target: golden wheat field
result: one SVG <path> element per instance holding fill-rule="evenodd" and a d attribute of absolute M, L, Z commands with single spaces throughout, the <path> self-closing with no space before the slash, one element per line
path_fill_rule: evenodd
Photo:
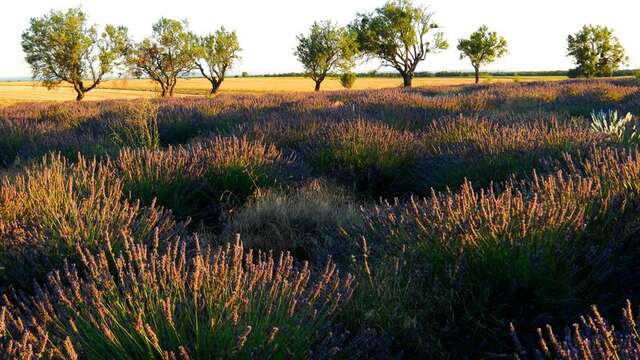
<path fill-rule="evenodd" d="M 313 87 L 313 81 L 307 78 L 299 77 L 249 77 L 245 78 L 227 78 L 219 91 L 227 93 L 259 93 L 300 92 L 312 91 Z M 19 102 L 36 101 L 58 101 L 71 100 L 75 98 L 75 94 L 69 85 L 63 84 L 57 89 L 49 90 L 31 81 L 15 81 L 11 82 L 0 82 L 0 106 Z M 106 81 L 97 88 L 87 94 L 86 100 L 125 99 L 141 97 L 145 98 L 158 96 L 158 87 L 153 81 L 145 79 L 119 79 Z M 207 95 L 210 87 L 208 81 L 202 78 L 192 78 L 190 79 L 180 79 L 176 88 L 176 95 Z M 401 86 L 401 78 L 359 78 L 352 89 L 358 90 L 391 88 Z M 413 85 L 417 87 L 438 86 L 450 86 L 472 84 L 473 78 L 416 78 Z M 565 77 L 496 77 L 489 79 L 484 79 L 485 82 L 544 81 L 561 80 Z M 333 78 L 325 80 L 322 85 L 322 91 L 329 91 L 342 90 L 339 80 Z"/>

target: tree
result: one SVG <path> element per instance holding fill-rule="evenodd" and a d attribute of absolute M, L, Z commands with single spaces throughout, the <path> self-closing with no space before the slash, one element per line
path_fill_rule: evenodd
<path fill-rule="evenodd" d="M 357 79 L 357 76 L 352 72 L 346 72 L 342 74 L 340 78 L 340 82 L 343 87 L 347 89 L 351 89 L 354 85 Z"/>
<path fill-rule="evenodd" d="M 188 75 L 195 67 L 198 44 L 198 38 L 194 33 L 190 32 L 186 21 L 180 21 L 162 18 L 153 25 L 152 36 L 137 44 L 128 57 L 128 62 L 133 68 L 134 74 L 139 77 L 146 76 L 160 85 L 162 97 L 173 96 L 178 77 Z"/>
<path fill-rule="evenodd" d="M 613 30 L 602 26 L 585 25 L 580 31 L 575 34 L 568 36 L 568 56 L 574 57 L 577 67 L 574 71 L 583 76 L 590 78 L 595 76 L 600 77 L 605 77 L 612 76 L 614 72 L 622 65 L 627 64 L 628 58 L 619 40 L 613 34 Z"/>
<path fill-rule="evenodd" d="M 315 91 L 320 91 L 321 84 L 329 73 L 335 70 L 340 69 L 346 70 L 352 67 L 358 52 L 355 36 L 344 27 L 340 27 L 329 21 L 323 22 L 315 22 L 311 27 L 309 35 L 300 34 L 297 38 L 299 43 L 295 50 L 295 54 L 300 62 L 302 63 L 306 73 L 315 83 Z"/>
<path fill-rule="evenodd" d="M 505 38 L 498 36 L 496 32 L 490 32 L 487 26 L 483 25 L 475 32 L 471 34 L 469 38 L 459 40 L 457 48 L 461 53 L 460 57 L 462 60 L 465 56 L 469 58 L 475 71 L 475 83 L 479 83 L 480 66 L 493 62 L 507 54 L 507 42 Z"/>
<path fill-rule="evenodd" d="M 414 6 L 411 0 L 395 0 L 387 3 L 382 7 L 369 14 L 359 14 L 350 27 L 356 33 L 360 50 L 369 55 L 381 59 L 384 66 L 389 66 L 394 68 L 402 75 L 405 87 L 411 87 L 414 74 L 419 63 L 425 60 L 427 55 L 448 48 L 448 44 L 442 32 L 438 31 L 439 26 L 432 21 L 433 13 L 428 12 L 426 8 L 418 6 Z"/>
<path fill-rule="evenodd" d="M 121 56 L 129 44 L 127 28 L 107 25 L 100 35 L 96 26 L 87 24 L 87 17 L 81 9 L 73 8 L 66 11 L 53 11 L 43 17 L 30 19 L 30 26 L 22 35 L 22 48 L 26 55 L 25 59 L 31 67 L 33 79 L 41 81 L 49 90 L 58 86 L 64 81 L 72 85 L 77 95 L 76 100 L 81 101 L 86 93 L 97 87 L 102 81 L 104 76 L 113 71 L 120 63 Z"/>
<path fill-rule="evenodd" d="M 240 59 L 239 53 L 241 50 L 237 36 L 235 31 L 227 32 L 223 26 L 214 33 L 207 35 L 200 39 L 196 64 L 202 75 L 210 82 L 212 87 L 211 94 L 215 94 L 224 80 L 226 72 L 232 67 L 234 62 Z"/>

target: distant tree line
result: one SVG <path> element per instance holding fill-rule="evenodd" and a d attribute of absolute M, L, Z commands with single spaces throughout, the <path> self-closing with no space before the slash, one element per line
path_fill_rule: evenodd
<path fill-rule="evenodd" d="M 22 33 L 22 45 L 27 63 L 31 66 L 33 78 L 40 81 L 48 88 L 54 88 L 64 82 L 71 84 L 77 95 L 77 100 L 82 100 L 86 93 L 100 85 L 108 74 L 130 74 L 151 79 L 158 84 L 162 96 L 173 96 L 178 79 L 193 77 L 195 72 L 210 82 L 212 95 L 219 90 L 228 72 L 240 58 L 241 50 L 236 32 L 221 27 L 214 32 L 201 36 L 191 31 L 186 20 L 182 21 L 162 18 L 153 24 L 151 35 L 139 41 L 132 41 L 125 26 L 106 25 L 101 30 L 95 25 L 90 25 L 84 12 L 77 7 L 66 11 L 52 11 L 38 18 L 31 18 L 29 28 Z M 320 90 L 322 82 L 328 77 L 339 77 L 344 88 L 351 88 L 358 76 L 402 77 L 404 87 L 411 87 L 414 77 L 448 77 L 469 76 L 469 72 L 418 72 L 417 67 L 431 55 L 447 49 L 449 45 L 440 27 L 427 7 L 414 4 L 411 0 L 391 0 L 381 7 L 369 12 L 358 14 L 350 24 L 342 26 L 330 21 L 314 22 L 306 34 L 299 34 L 294 54 L 303 66 L 304 73 L 275 74 L 270 76 L 306 76 L 314 80 L 316 92 Z M 562 75 L 587 78 L 631 75 L 634 71 L 618 69 L 629 62 L 624 49 L 611 28 L 586 24 L 581 30 L 567 37 L 567 55 L 574 59 L 576 67 L 568 71 L 495 72 L 490 75 L 523 76 Z M 467 38 L 459 39 L 457 46 L 461 59 L 466 58 L 471 62 L 476 83 L 484 73 L 481 68 L 508 54 L 507 40 L 483 24 Z M 356 74 L 353 70 L 357 65 L 373 59 L 380 61 L 382 67 L 394 69 L 397 73 L 375 72 Z"/>

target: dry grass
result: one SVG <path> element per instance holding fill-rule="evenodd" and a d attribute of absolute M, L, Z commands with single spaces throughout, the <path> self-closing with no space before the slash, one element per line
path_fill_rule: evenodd
<path fill-rule="evenodd" d="M 248 78 L 227 78 L 221 88 L 221 92 L 228 93 L 257 93 L 302 92 L 312 91 L 314 85 L 311 79 L 300 77 L 250 77 Z M 0 107 L 6 101 L 14 102 L 23 101 L 57 101 L 74 99 L 75 95 L 70 86 L 64 85 L 60 88 L 50 91 L 29 81 L 23 82 L 0 82 Z M 86 100 L 127 99 L 142 97 L 158 97 L 158 87 L 153 81 L 144 79 L 123 79 L 106 81 L 97 89 L 87 94 Z M 202 78 L 180 79 L 176 89 L 176 94 L 189 94 L 204 95 L 208 93 L 210 85 L 208 81 Z M 357 90 L 391 88 L 400 87 L 402 80 L 398 78 L 359 78 L 352 89 Z M 413 85 L 417 87 L 466 85 L 474 83 L 472 78 L 416 78 Z M 332 78 L 325 81 L 322 85 L 322 90 L 344 90 L 337 78 Z M 518 81 L 561 80 L 565 77 L 519 77 Z M 490 82 L 514 82 L 516 78 L 510 77 L 493 77 Z"/>
<path fill-rule="evenodd" d="M 58 101 L 73 100 L 75 97 L 75 93 L 71 87 L 62 87 L 52 90 L 48 90 L 44 87 L 40 86 L 35 86 L 31 83 L 24 83 L 0 83 L 0 106 L 9 105 L 20 102 L 45 101 Z M 128 99 L 156 97 L 155 93 L 132 90 L 125 90 L 101 89 L 99 88 L 87 94 L 86 100 Z"/>

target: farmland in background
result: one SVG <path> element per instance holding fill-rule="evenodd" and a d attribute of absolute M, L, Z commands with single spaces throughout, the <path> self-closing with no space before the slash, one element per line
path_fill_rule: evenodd
<path fill-rule="evenodd" d="M 223 84 L 220 91 L 224 93 L 253 93 L 251 94 L 294 92 L 307 92 L 313 89 L 313 81 L 307 78 L 299 77 L 251 77 L 241 78 L 229 77 Z M 61 101 L 74 99 L 74 90 L 67 84 L 63 84 L 57 89 L 49 91 L 45 88 L 29 81 L 17 81 L 13 82 L 0 82 L 0 106 L 3 102 L 34 101 Z M 157 97 L 158 86 L 153 81 L 144 79 L 119 79 L 106 81 L 95 90 L 87 94 L 87 100 L 124 99 L 139 97 Z M 210 85 L 208 81 L 202 78 L 179 79 L 176 89 L 177 95 L 205 95 L 209 93 Z M 355 84 L 353 90 L 391 88 L 400 87 L 402 83 L 402 78 L 359 78 Z M 463 85 L 473 84 L 473 78 L 453 77 L 451 78 L 415 78 L 416 87 Z M 492 82 L 537 81 L 555 81 L 567 78 L 562 76 L 539 76 L 507 77 L 497 76 L 485 79 L 486 83 Z M 322 90 L 343 90 L 338 79 L 330 78 L 323 83 Z"/>

